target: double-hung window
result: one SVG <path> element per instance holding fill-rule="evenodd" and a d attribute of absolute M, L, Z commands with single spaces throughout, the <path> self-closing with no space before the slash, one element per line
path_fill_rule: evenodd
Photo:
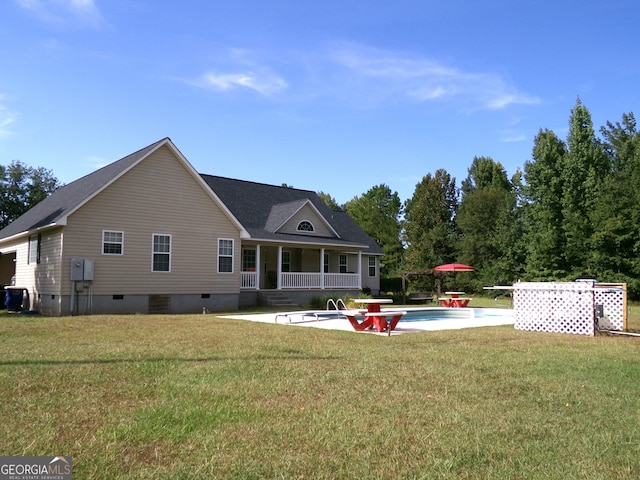
<path fill-rule="evenodd" d="M 124 235 L 123 231 L 111 231 L 103 230 L 102 247 L 102 253 L 105 255 L 123 255 Z"/>
<path fill-rule="evenodd" d="M 368 256 L 368 274 L 371 278 L 376 276 L 376 257 L 372 256 Z"/>
<path fill-rule="evenodd" d="M 41 244 L 41 235 L 33 235 L 29 237 L 29 242 L 28 263 L 31 264 L 40 264 Z"/>
<path fill-rule="evenodd" d="M 339 272 L 342 273 L 347 273 L 347 264 L 348 266 L 347 259 L 347 255 L 345 254 L 340 254 L 339 257 Z"/>
<path fill-rule="evenodd" d="M 153 234 L 152 272 L 170 272 L 171 260 L 171 235 L 163 234 Z"/>
<path fill-rule="evenodd" d="M 218 239 L 218 273 L 233 273 L 233 239 Z"/>
<path fill-rule="evenodd" d="M 249 272 L 256 270 L 256 249 L 243 249 L 242 254 L 242 271 Z"/>
<path fill-rule="evenodd" d="M 291 252 L 289 251 L 283 251 L 282 253 L 281 270 L 283 272 L 290 272 L 291 270 Z"/>

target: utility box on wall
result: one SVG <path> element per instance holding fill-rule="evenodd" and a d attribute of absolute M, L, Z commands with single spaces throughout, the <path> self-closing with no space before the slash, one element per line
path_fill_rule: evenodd
<path fill-rule="evenodd" d="M 92 259 L 72 258 L 71 261 L 71 272 L 70 277 L 71 281 L 92 281 L 94 278 L 94 262 Z"/>

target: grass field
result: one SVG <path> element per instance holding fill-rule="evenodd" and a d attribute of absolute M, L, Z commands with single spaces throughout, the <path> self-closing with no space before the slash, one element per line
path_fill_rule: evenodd
<path fill-rule="evenodd" d="M 516 331 L 511 326 L 420 333 L 388 337 L 343 331 L 331 331 L 222 319 L 214 315 L 42 317 L 0 314 L 0 455 L 72 455 L 75 479 L 228 479 L 460 479 L 640 479 L 640 338 L 599 335 L 594 337 Z M 632 307 L 629 328 L 640 328 L 638 307 Z"/>

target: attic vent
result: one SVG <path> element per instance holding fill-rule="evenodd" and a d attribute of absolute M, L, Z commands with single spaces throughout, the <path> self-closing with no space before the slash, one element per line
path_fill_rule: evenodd
<path fill-rule="evenodd" d="M 314 227 L 309 221 L 303 220 L 298 224 L 297 229 L 298 231 L 309 232 L 314 232 Z"/>

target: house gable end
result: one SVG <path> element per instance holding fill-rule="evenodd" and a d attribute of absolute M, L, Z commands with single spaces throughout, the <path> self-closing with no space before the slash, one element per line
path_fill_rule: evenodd
<path fill-rule="evenodd" d="M 6 227 L 0 231 L 0 242 L 27 234 L 40 229 L 58 225 L 66 225 L 68 217 L 125 174 L 145 159 L 164 146 L 171 150 L 175 158 L 183 164 L 200 188 L 205 191 L 232 222 L 240 229 L 242 238 L 249 236 L 238 220 L 216 194 L 209 187 L 168 137 L 167 137 L 120 159 L 96 171 L 60 188 Z"/>
<path fill-rule="evenodd" d="M 309 236 L 313 236 L 333 238 L 338 238 L 337 234 L 324 218 L 313 205 L 310 201 L 305 201 L 300 207 L 295 210 L 277 230 L 278 233 L 295 234 Z"/>

